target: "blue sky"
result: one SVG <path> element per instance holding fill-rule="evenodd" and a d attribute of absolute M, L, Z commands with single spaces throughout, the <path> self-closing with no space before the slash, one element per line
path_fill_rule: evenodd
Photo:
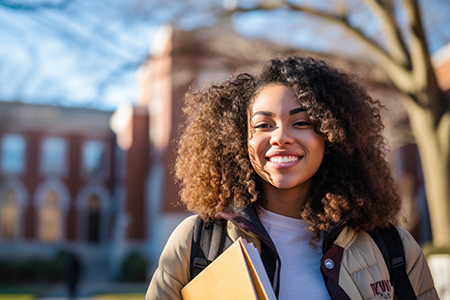
<path fill-rule="evenodd" d="M 214 10 L 214 1 L 208 1 L 206 7 L 201 0 L 191 0 L 190 11 L 183 7 L 171 4 L 157 6 L 150 0 L 113 0 L 109 1 L 93 0 L 0 0 L 0 99 L 7 101 L 19 100 L 27 102 L 86 107 L 111 110 L 123 102 L 135 102 L 137 95 L 136 70 L 147 55 L 154 35 L 159 25 L 175 17 L 177 25 L 184 29 L 192 29 L 200 26 L 211 25 L 215 23 Z M 304 48 L 315 51 L 330 51 L 330 45 L 337 51 L 355 56 L 363 54 L 360 45 L 348 40 L 340 29 L 336 27 L 320 30 L 321 20 L 285 11 L 280 10 L 266 13 L 257 12 L 242 14 L 232 19 L 237 32 L 250 38 L 267 38 L 279 43 Z M 450 14 L 450 1 L 428 0 L 425 9 L 424 20 L 432 53 L 450 41 L 450 22 L 446 20 Z M 34 8 L 17 9 L 9 6 L 51 3 L 49 8 Z M 371 17 L 359 12 L 352 21 L 359 24 Z M 377 38 L 377 25 L 372 21 L 373 25 L 366 27 Z M 51 7 L 67 3 L 63 8 Z M 249 6 L 253 0 L 246 0 Z"/>
<path fill-rule="evenodd" d="M 37 11 L 10 9 L 0 6 L 0 82 L 0 99 L 9 101 L 18 100 L 29 102 L 81 106 L 105 109 L 113 109 L 122 101 L 134 101 L 137 93 L 136 78 L 136 69 L 148 53 L 158 23 L 149 21 L 135 21 L 125 12 L 120 10 L 120 4 L 115 7 L 100 4 L 92 5 L 89 0 L 73 1 L 73 7 L 65 10 L 51 9 L 41 9 Z M 99 88 L 102 84 L 106 87 L 99 92 Z"/>

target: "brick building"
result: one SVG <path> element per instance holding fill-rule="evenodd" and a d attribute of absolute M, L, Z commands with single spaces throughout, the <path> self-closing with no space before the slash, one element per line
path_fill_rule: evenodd
<path fill-rule="evenodd" d="M 72 249 L 80 254 L 87 265 L 108 265 L 104 258 L 104 248 L 109 244 L 112 237 L 115 157 L 115 137 L 108 124 L 111 113 L 100 111 L 13 102 L 0 102 L 0 256 L 4 258 L 23 259 L 31 257 L 50 257 L 61 249 Z"/>

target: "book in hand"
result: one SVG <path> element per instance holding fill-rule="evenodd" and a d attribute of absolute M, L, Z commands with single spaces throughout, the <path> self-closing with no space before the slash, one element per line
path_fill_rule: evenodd
<path fill-rule="evenodd" d="M 205 299 L 226 300 L 238 299 L 243 300 L 276 300 L 276 297 L 258 251 L 254 246 L 243 239 L 239 238 L 215 260 L 181 290 L 181 295 L 184 300 L 201 300 Z"/>

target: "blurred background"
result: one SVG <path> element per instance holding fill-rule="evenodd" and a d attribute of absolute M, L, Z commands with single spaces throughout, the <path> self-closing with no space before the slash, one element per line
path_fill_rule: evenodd
<path fill-rule="evenodd" d="M 202 82 L 224 80 L 232 73 L 257 67 L 274 56 L 298 53 L 326 60 L 336 66 L 359 76 L 373 97 L 378 99 L 387 107 L 383 114 L 390 151 L 389 157 L 403 202 L 403 227 L 410 231 L 428 255 L 450 253 L 450 23 L 450 2 L 445 0 L 332 0 L 320 1 L 298 0 L 168 0 L 0 0 L 0 299 L 66 298 L 75 288 L 75 295 L 83 298 L 108 299 L 141 299 L 156 267 L 159 255 L 169 235 L 176 225 L 189 214 L 179 201 L 178 188 L 173 179 L 174 148 L 184 95 L 190 86 L 201 86 Z M 449 296 L 450 276 L 440 272 L 450 269 L 450 258 L 434 262 L 439 290 L 442 300 Z"/>

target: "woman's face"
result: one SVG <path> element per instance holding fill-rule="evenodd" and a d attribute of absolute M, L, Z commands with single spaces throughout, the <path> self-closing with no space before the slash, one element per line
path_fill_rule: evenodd
<path fill-rule="evenodd" d="M 300 107 L 291 91 L 287 86 L 279 84 L 272 84 L 262 89 L 256 97 L 249 113 L 249 124 L 248 147 L 249 155 L 252 166 L 264 181 L 274 187 L 280 189 L 309 188 L 312 177 L 316 172 L 321 164 L 324 154 L 324 138 L 314 131 L 314 126 L 305 110 Z"/>

